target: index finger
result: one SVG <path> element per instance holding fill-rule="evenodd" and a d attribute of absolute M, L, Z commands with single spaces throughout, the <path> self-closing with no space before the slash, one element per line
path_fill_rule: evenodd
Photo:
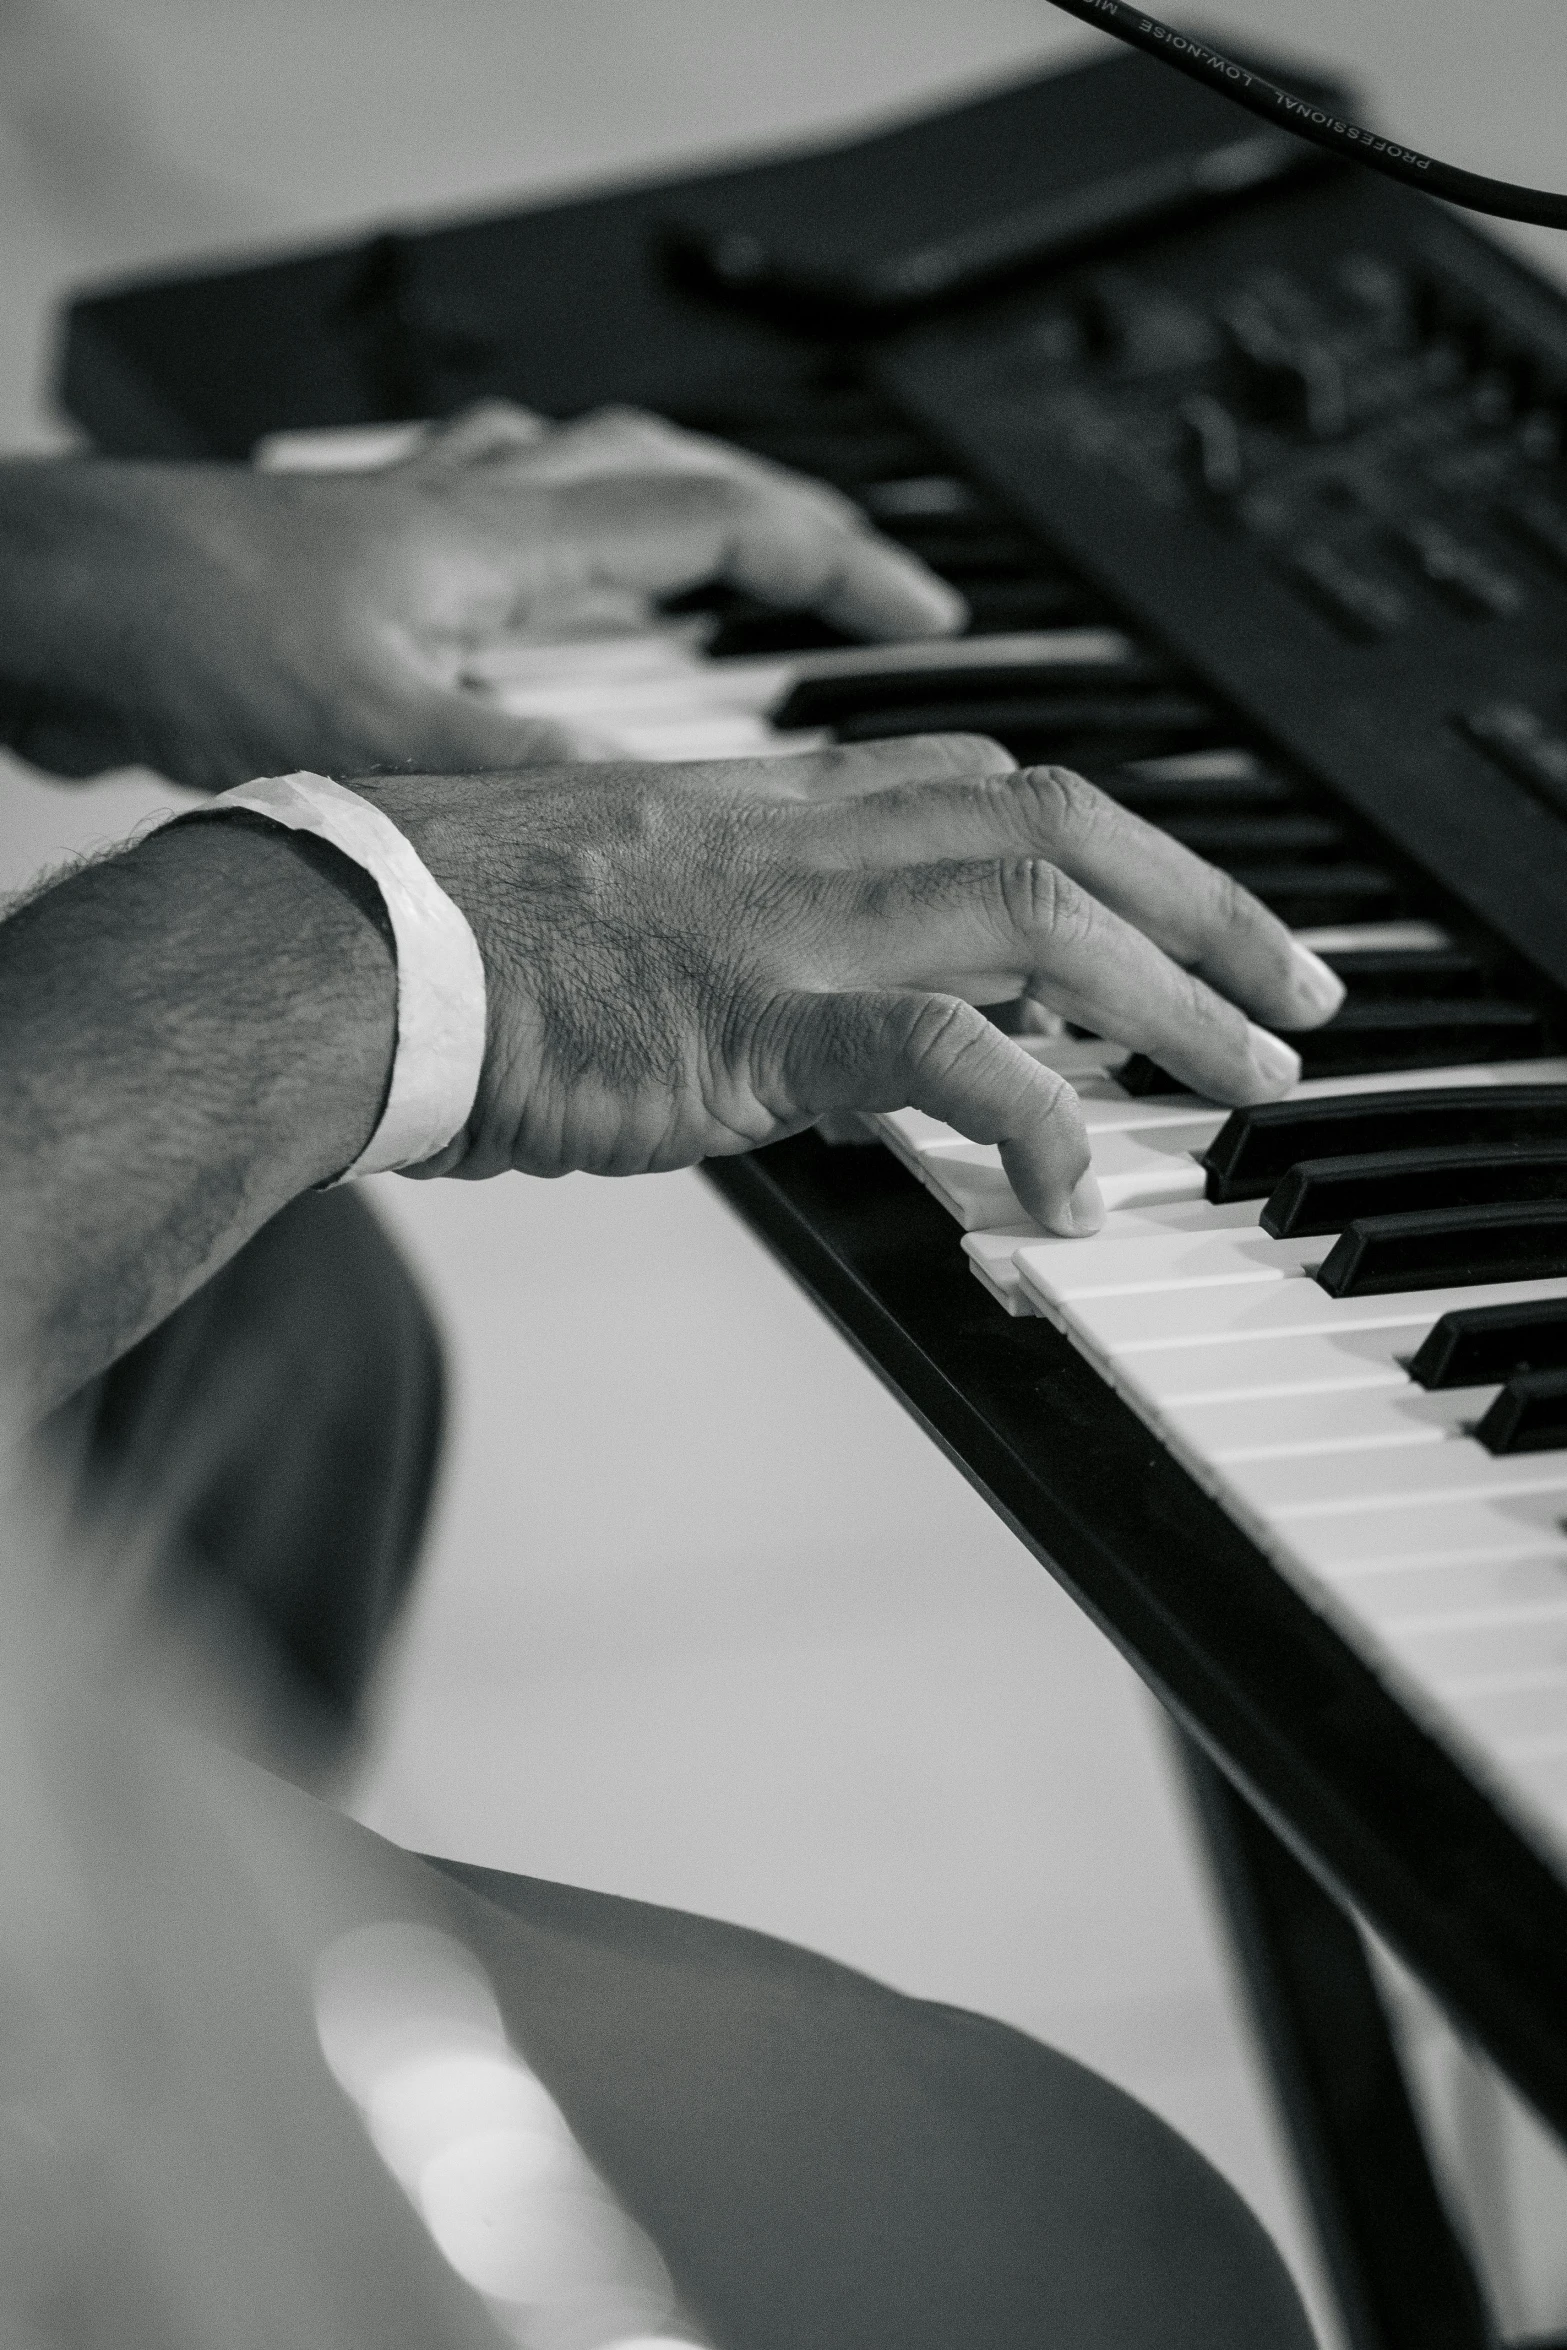
<path fill-rule="evenodd" d="M 917 991 L 854 989 L 780 998 L 761 1054 L 763 1095 L 774 1094 L 774 1112 L 792 1120 L 844 1108 L 871 1111 L 912 1105 L 978 1143 L 998 1145 L 1002 1165 L 1024 1209 L 1048 1229 L 1073 1238 L 1099 1228 L 1104 1212 L 1077 1097 L 1065 1080 L 1034 1060 L 969 1004 L 951 996 Z"/>
<path fill-rule="evenodd" d="M 852 501 L 821 484 L 710 436 L 693 433 L 641 412 L 607 411 L 562 430 L 577 463 L 663 476 L 673 490 L 686 484 L 692 518 L 712 540 L 707 574 L 783 607 L 807 607 L 851 633 L 886 639 L 952 634 L 963 625 L 967 609 L 962 597 L 912 554 L 877 533 Z"/>

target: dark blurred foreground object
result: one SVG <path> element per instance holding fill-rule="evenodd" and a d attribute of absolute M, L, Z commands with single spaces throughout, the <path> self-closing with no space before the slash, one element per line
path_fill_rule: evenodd
<path fill-rule="evenodd" d="M 196 1641 L 244 1696 L 249 1749 L 310 1780 L 332 1771 L 349 1753 L 377 1657 L 411 1580 L 433 1492 L 444 1412 L 444 1371 L 436 1325 L 412 1277 L 363 1198 L 345 1190 L 305 1195 L 282 1212 L 179 1310 L 62 1410 L 51 1433 L 77 1492 L 82 1529 L 95 1544 L 142 1563 L 155 1613 Z"/>
<path fill-rule="evenodd" d="M 7 2053 L 32 2036 L 21 2110 L 43 2124 L 14 2147 L 6 2181 L 30 2228 L 0 2256 L 0 2330 L 38 2350 L 113 2340 L 117 2350 L 414 2350 L 473 2350 L 504 2335 L 531 2350 L 630 2350 L 624 2331 L 593 2330 L 591 2232 L 614 2237 L 616 2208 L 652 2240 L 682 2313 L 635 2336 L 761 2350 L 1310 2350 L 1311 2336 L 1284 2268 L 1252 2214 L 1198 2155 L 1125 2094 L 1001 2024 L 901 1996 L 820 1957 L 729 1925 L 494 1872 L 417 1861 L 291 1789 L 149 1717 L 111 1673 L 72 1673 L 26 1644 L 34 1688 L 9 1707 L 31 1733 L 21 1782 L 0 1798 L 0 1826 L 30 1830 L 27 1916 L 0 1927 L 8 1965 Z M 543 2141 L 536 2083 L 601 2182 L 597 2196 L 551 2191 L 561 2152 Z M 471 2030 L 488 1986 L 505 2030 L 501 2045 Z M 473 1963 L 477 1998 L 453 2015 L 452 1964 Z"/>

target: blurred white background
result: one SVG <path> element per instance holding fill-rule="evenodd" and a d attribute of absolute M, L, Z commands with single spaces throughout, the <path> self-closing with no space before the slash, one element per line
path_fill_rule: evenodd
<path fill-rule="evenodd" d="M 356 1804 L 370 1824 L 419 1847 L 717 1913 L 810 1943 L 912 1990 L 986 2009 L 1056 2042 L 1124 2082 L 1196 2139 L 1251 2198 L 1311 2284 L 1303 2234 L 1153 1715 L 1125 1668 L 693 1175 L 640 1182 L 377 1187 L 440 1305 L 457 1371 L 457 1421 L 436 1536 Z M 478 207 L 817 134 L 1093 46 L 1037 0 L 265 0 L 0 0 L 0 447 L 46 452 L 72 437 L 48 401 L 53 325 L 61 290 L 86 279 Z M 1558 0 L 1311 0 L 1204 0 L 1202 28 L 1266 40 L 1350 73 L 1388 127 L 1444 156 L 1503 175 L 1567 186 L 1567 12 Z M 0 890 L 73 849 L 115 838 L 170 793 L 142 776 L 67 791 L 12 768 L 0 782 Z M 1522 239 L 1561 269 L 1550 237 Z"/>

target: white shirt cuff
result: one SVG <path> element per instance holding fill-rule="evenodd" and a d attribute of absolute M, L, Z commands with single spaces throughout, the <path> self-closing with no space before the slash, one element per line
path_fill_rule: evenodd
<path fill-rule="evenodd" d="M 397 962 L 397 1039 L 389 1089 L 379 1122 L 364 1150 L 338 1181 L 420 1164 L 438 1154 L 465 1126 L 477 1095 L 486 1040 L 486 987 L 482 959 L 466 918 L 438 884 L 393 821 L 355 792 L 327 778 L 305 772 L 248 783 L 215 796 L 213 809 L 237 808 L 327 840 L 368 873 L 379 888 L 391 926 Z"/>

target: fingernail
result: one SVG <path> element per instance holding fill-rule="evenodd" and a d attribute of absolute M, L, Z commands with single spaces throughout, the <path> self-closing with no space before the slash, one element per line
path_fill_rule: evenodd
<path fill-rule="evenodd" d="M 1281 1039 L 1254 1024 L 1248 1023 L 1248 1041 L 1253 1065 L 1269 1086 L 1282 1089 L 1297 1082 L 1300 1078 L 1301 1063 L 1299 1055 Z"/>
<path fill-rule="evenodd" d="M 961 631 L 968 619 L 968 606 L 966 600 L 957 592 L 948 588 L 944 582 L 934 581 L 933 591 L 926 598 L 932 634 L 955 635 Z"/>
<path fill-rule="evenodd" d="M 1070 1196 L 1067 1210 L 1072 1232 L 1077 1235 L 1086 1235 L 1097 1231 L 1104 1222 L 1105 1208 L 1100 1186 L 1090 1169 L 1079 1179 Z"/>
<path fill-rule="evenodd" d="M 1317 1017 L 1326 1018 L 1336 1011 L 1344 1000 L 1346 990 L 1343 980 L 1316 953 L 1296 943 L 1291 950 L 1292 975 L 1297 992 Z"/>

